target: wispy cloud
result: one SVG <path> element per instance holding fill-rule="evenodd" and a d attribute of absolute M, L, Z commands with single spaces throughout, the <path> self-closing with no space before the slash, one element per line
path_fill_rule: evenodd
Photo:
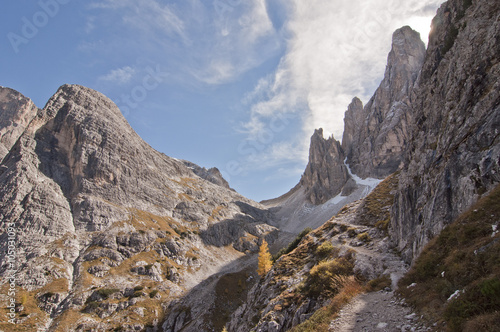
<path fill-rule="evenodd" d="M 154 32 L 171 36 L 175 34 L 179 36 L 186 42 L 189 40 L 185 34 L 185 28 L 183 20 L 174 12 L 171 4 L 164 4 L 155 0 L 144 0 L 140 1 L 126 0 L 105 0 L 100 2 L 93 2 L 88 7 L 92 9 L 106 9 L 120 12 L 122 23 L 143 31 L 149 33 Z"/>
<path fill-rule="evenodd" d="M 312 6 L 310 1 L 298 0 L 290 0 L 291 11 L 285 26 L 288 37 L 286 52 L 274 74 L 262 79 L 243 101 L 249 109 L 249 121 L 242 125 L 250 137 L 256 137 L 266 126 L 265 124 L 277 114 L 288 113 L 299 113 L 303 122 L 299 138 L 295 145 L 304 146 L 308 141 L 315 128 L 323 127 L 326 135 L 334 134 L 336 139 L 341 139 L 343 128 L 343 115 L 353 97 L 356 96 L 367 102 L 382 79 L 391 42 L 392 31 L 411 22 L 430 22 L 441 0 L 413 1 L 389 0 L 358 1 L 346 0 L 316 0 Z M 288 151 L 269 158 L 263 154 L 277 152 L 271 147 L 259 156 L 261 160 L 270 160 L 270 165 L 275 164 L 280 157 L 286 159 L 298 150 L 289 145 L 287 149 L 280 141 L 276 145 Z M 307 155 L 307 149 L 299 149 L 302 154 Z M 307 156 L 302 156 L 299 160 L 304 160 Z"/>
<path fill-rule="evenodd" d="M 210 43 L 200 52 L 196 54 L 197 66 L 193 66 L 191 73 L 196 79 L 208 84 L 219 84 L 231 81 L 247 71 L 256 67 L 273 55 L 281 48 L 281 39 L 268 15 L 265 0 L 254 0 L 250 1 L 231 2 L 236 4 L 231 6 L 229 2 L 215 2 L 212 15 L 214 29 L 209 36 Z M 223 7 L 216 7 L 217 3 L 224 3 Z"/>
<path fill-rule="evenodd" d="M 132 78 L 136 72 L 137 71 L 133 68 L 129 66 L 127 66 L 120 68 L 111 70 L 108 74 L 99 77 L 99 80 L 106 81 L 117 84 L 125 84 L 131 81 Z"/>
<path fill-rule="evenodd" d="M 113 24 L 105 37 L 97 36 L 95 37 L 111 39 L 106 43 L 86 42 L 85 47 L 104 44 L 106 48 L 96 50 L 105 53 L 116 53 L 118 49 L 126 48 L 126 53 L 130 55 L 131 49 L 143 54 L 156 55 L 155 59 L 179 74 L 171 76 L 187 81 L 182 83 L 217 85 L 230 82 L 258 66 L 281 50 L 283 45 L 281 37 L 268 16 L 266 0 L 230 1 L 216 1 L 204 2 L 200 0 L 188 0 L 180 2 L 166 2 L 158 0 L 144 0 L 139 2 L 131 0 L 105 0 L 98 2 L 93 2 L 89 6 L 92 15 L 88 15 L 87 32 L 95 31 L 95 26 L 108 27 L 111 20 Z"/>

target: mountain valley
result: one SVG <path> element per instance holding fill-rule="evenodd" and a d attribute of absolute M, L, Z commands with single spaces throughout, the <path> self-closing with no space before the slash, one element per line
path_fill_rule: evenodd
<path fill-rule="evenodd" d="M 441 5 L 434 19 L 427 49 L 416 31 L 407 26 L 394 31 L 384 78 L 366 106 L 355 96 L 345 112 L 343 138 L 325 137 L 320 127 L 311 136 L 308 164 L 298 184 L 283 196 L 257 203 L 235 192 L 216 167 L 209 169 L 157 152 L 136 134 L 116 105 L 103 94 L 83 86 L 66 84 L 61 86 L 42 109 L 29 99 L 13 89 L 0 86 L 0 302 L 13 304 L 0 307 L 0 331 L 238 331 L 497 331 L 500 324 L 500 226 L 498 205 L 500 172 L 500 5 L 497 0 L 449 0 Z M 274 258 L 264 275 L 258 275 L 259 250 L 265 240 Z"/>

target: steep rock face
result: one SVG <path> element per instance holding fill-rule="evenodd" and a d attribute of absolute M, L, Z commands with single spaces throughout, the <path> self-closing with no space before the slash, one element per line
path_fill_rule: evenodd
<path fill-rule="evenodd" d="M 407 26 L 393 32 L 392 48 L 389 54 L 384 78 L 374 95 L 363 109 L 361 101 L 355 98 L 347 110 L 344 121 L 345 127 L 342 141 L 342 145 L 347 157 L 347 162 L 354 173 L 362 178 L 372 177 L 383 178 L 397 170 L 401 163 L 405 146 L 409 140 L 408 130 L 407 126 L 412 116 L 410 109 L 412 93 L 424 60 L 425 52 L 425 46 L 418 33 Z"/>
<path fill-rule="evenodd" d="M 305 189 L 306 198 L 313 204 L 316 205 L 322 204 L 340 193 L 350 177 L 344 162 L 345 157 L 343 151 L 339 142 L 332 137 L 324 140 L 323 133 L 323 129 L 317 129 L 311 138 L 309 154 L 309 162 L 299 184 Z"/>
<path fill-rule="evenodd" d="M 18 139 L 22 134 L 33 118 L 37 115 L 38 109 L 31 100 L 14 90 L 0 86 L 0 108 L 2 111 L 0 114 L 0 161 L 2 160 Z"/>
<path fill-rule="evenodd" d="M 191 162 L 187 161 L 183 161 L 185 165 L 189 167 L 195 174 L 204 179 L 215 184 L 223 187 L 229 189 L 231 189 L 228 182 L 224 179 L 218 168 L 215 167 L 208 169 L 199 166 Z"/>
<path fill-rule="evenodd" d="M 20 297 L 37 304 L 39 309 L 22 322 L 27 329 L 73 330 L 80 325 L 85 329 L 107 329 L 116 327 L 132 312 L 146 311 L 154 314 L 127 321 L 125 329 L 161 324 L 162 307 L 194 285 L 247 252 L 258 250 L 259 239 L 265 237 L 272 242 L 277 230 L 266 224 L 272 217 L 263 207 L 226 188 L 215 170 L 202 172 L 212 176 L 212 182 L 197 176 L 201 167 L 188 167 L 184 163 L 154 150 L 134 132 L 113 102 L 98 92 L 76 85 L 66 85 L 61 87 L 42 110 L 33 109 L 25 99 L 17 113 L 14 106 L 3 114 L 2 123 L 14 123 L 11 127 L 25 129 L 15 135 L 3 130 L 0 139 L 18 136 L 3 159 L 0 170 L 0 251 L 0 274 L 5 277 L 15 274 Z M 16 272 L 11 269 L 7 255 L 7 228 L 12 225 L 16 230 Z M 15 120 L 30 118 L 17 127 Z M 133 289 L 142 287 L 143 293 Z"/>
<path fill-rule="evenodd" d="M 416 100 L 413 104 L 412 139 L 405 158 L 405 165 L 400 176 L 400 186 L 392 212 L 391 234 L 406 259 L 410 261 L 420 252 L 428 240 L 438 234 L 444 227 L 500 181 L 500 140 L 499 136 L 500 120 L 500 66 L 499 62 L 500 46 L 500 4 L 494 0 L 477 2 L 457 0 L 451 0 L 441 6 L 433 21 L 429 44 L 419 83 Z"/>
<path fill-rule="evenodd" d="M 367 115 L 364 112 L 363 103 L 359 98 L 355 97 L 352 101 L 344 115 L 344 130 L 342 140 L 342 147 L 347 155 L 352 155 L 356 145 L 358 145 L 361 139 L 360 137 L 366 120 Z"/>

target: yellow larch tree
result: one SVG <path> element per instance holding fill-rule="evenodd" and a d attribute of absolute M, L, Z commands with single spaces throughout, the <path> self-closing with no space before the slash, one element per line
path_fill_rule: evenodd
<path fill-rule="evenodd" d="M 268 244 L 265 240 L 263 240 L 259 250 L 258 265 L 257 273 L 262 277 L 263 276 L 271 269 L 272 265 L 272 257 L 269 251 Z"/>

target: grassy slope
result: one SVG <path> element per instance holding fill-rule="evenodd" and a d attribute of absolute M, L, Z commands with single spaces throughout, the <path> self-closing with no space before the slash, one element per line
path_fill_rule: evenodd
<path fill-rule="evenodd" d="M 437 329 L 447 331 L 500 331 L 500 233 L 493 233 L 493 226 L 497 225 L 500 229 L 500 185 L 488 195 L 484 197 L 472 208 L 443 230 L 441 234 L 429 243 L 410 271 L 400 282 L 400 291 L 403 296 L 429 319 L 438 322 Z M 460 291 L 460 295 L 448 300 L 456 291 Z"/>

